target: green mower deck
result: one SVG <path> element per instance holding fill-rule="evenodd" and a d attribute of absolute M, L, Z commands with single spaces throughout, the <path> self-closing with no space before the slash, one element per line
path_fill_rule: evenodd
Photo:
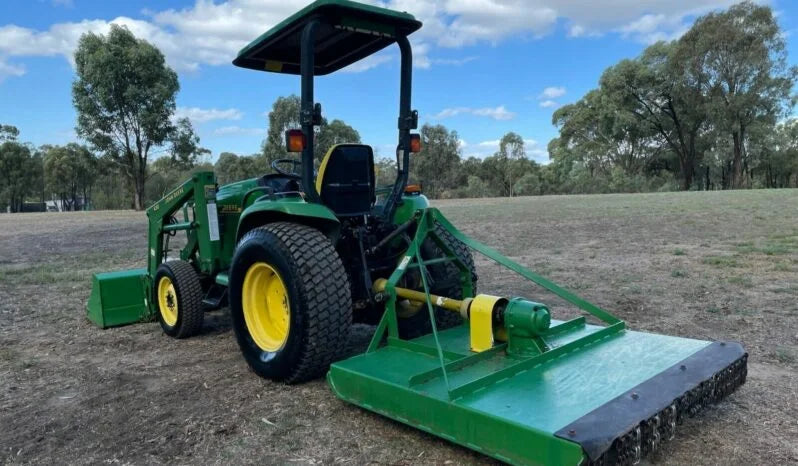
<path fill-rule="evenodd" d="M 694 414 L 703 405 L 725 395 L 744 382 L 746 356 L 739 343 L 724 344 L 623 330 L 607 332 L 608 328 L 581 323 L 545 340 L 553 349 L 546 358 L 508 358 L 504 344 L 475 355 L 469 351 L 469 333 L 466 325 L 437 334 L 446 360 L 448 385 L 441 372 L 434 339 L 431 335 L 409 341 L 391 339 L 380 349 L 333 364 L 327 379 L 336 395 L 344 400 L 511 464 L 581 464 L 584 459 L 597 464 L 631 463 L 673 436 L 679 416 Z M 552 322 L 555 330 L 563 322 Z"/>
<path fill-rule="evenodd" d="M 418 230 L 403 262 L 389 279 L 379 285 L 387 309 L 366 353 L 333 364 L 326 378 L 338 398 L 512 464 L 578 465 L 633 464 L 675 435 L 677 421 L 728 395 L 746 381 L 747 355 L 739 343 L 703 341 L 627 330 L 623 321 L 459 232 L 434 207 L 417 213 Z M 423 283 L 428 313 L 433 319 L 433 302 L 458 310 L 470 319 L 469 324 L 433 333 L 413 340 L 400 339 L 396 330 L 396 298 L 414 299 L 412 291 L 394 286 L 407 269 L 426 268 L 418 247 L 428 236 L 437 241 L 442 230 L 478 252 L 540 286 L 603 322 L 606 326 L 588 324 L 584 315 L 567 321 L 549 320 L 547 306 L 517 298 L 508 300 L 484 295 L 460 302 L 430 295 L 427 282 Z M 486 300 L 500 304 L 493 308 L 493 332 L 496 339 L 487 349 L 474 348 L 479 325 L 474 315 Z M 470 275 L 460 274 L 464 289 L 471 293 Z M 544 327 L 529 324 L 545 313 Z"/>

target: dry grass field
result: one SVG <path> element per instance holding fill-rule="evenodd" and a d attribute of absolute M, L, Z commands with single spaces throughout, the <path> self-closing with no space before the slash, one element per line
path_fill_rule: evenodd
<path fill-rule="evenodd" d="M 250 372 L 239 354 L 225 309 L 207 314 L 203 335 L 180 342 L 164 336 L 156 322 L 105 330 L 94 328 L 84 317 L 92 273 L 145 266 L 146 216 L 133 212 L 0 215 L 0 463 L 104 463 L 413 464 L 491 464 L 490 459 L 338 401 L 322 380 L 291 387 L 262 380 Z M 634 329 L 711 340 L 740 340 L 750 354 L 748 382 L 727 400 L 681 425 L 674 440 L 649 459 L 653 464 L 798 464 L 798 190 L 755 191 L 456 200 L 436 203 L 453 223 L 469 234 L 622 317 Z M 546 302 L 548 297 L 483 259 L 477 261 L 481 292 L 515 294 Z M 353 348 L 368 337 L 368 327 L 353 332 Z"/>

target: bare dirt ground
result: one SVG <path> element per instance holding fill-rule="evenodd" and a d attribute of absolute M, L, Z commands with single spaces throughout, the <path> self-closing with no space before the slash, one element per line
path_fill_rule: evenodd
<path fill-rule="evenodd" d="M 488 458 L 338 401 L 322 380 L 289 387 L 257 378 L 241 359 L 225 310 L 207 314 L 203 335 L 180 342 L 164 336 L 156 322 L 99 331 L 84 318 L 92 273 L 144 266 L 146 247 L 146 221 L 143 212 L 96 212 L 92 213 L 0 215 L 0 463 L 63 463 L 492 464 Z M 762 191 L 554 197 L 447 201 L 436 203 L 460 229 L 617 314 L 633 329 L 704 339 L 742 341 L 750 355 L 748 383 L 725 401 L 681 425 L 676 438 L 649 460 L 656 464 L 798 464 L 798 190 Z M 521 286 L 515 276 L 479 259 L 480 290 L 494 294 L 517 294 L 545 302 L 547 298 L 532 286 Z"/>

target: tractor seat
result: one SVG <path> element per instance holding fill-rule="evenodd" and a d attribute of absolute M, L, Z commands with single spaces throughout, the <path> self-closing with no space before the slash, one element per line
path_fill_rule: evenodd
<path fill-rule="evenodd" d="M 316 180 L 316 190 L 320 197 L 322 203 L 332 210 L 338 216 L 357 216 L 369 213 L 376 199 L 375 190 L 374 156 L 372 148 L 368 145 L 356 144 L 338 144 L 329 149 L 321 163 Z"/>

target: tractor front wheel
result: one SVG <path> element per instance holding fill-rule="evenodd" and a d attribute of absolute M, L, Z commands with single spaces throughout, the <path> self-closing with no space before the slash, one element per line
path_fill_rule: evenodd
<path fill-rule="evenodd" d="M 319 230 L 303 225 L 286 222 L 276 222 L 255 229 L 244 235 L 237 247 L 230 269 L 229 293 L 232 322 L 238 343 L 247 362 L 254 372 L 265 378 L 294 383 L 320 377 L 342 352 L 346 344 L 352 319 L 352 308 L 349 284 L 342 262 L 332 244 Z"/>
<path fill-rule="evenodd" d="M 157 305 L 157 318 L 163 330 L 167 335 L 177 338 L 186 338 L 197 334 L 201 331 L 204 317 L 202 306 L 202 289 L 196 272 L 190 263 L 180 260 L 163 262 L 157 269 L 153 285 L 153 300 Z"/>

